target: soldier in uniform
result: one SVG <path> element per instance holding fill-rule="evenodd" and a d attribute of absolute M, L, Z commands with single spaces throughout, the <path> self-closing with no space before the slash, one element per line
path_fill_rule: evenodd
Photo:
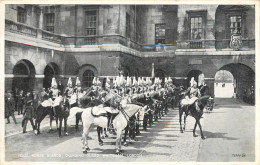
<path fill-rule="evenodd" d="M 56 106 L 54 104 L 56 99 L 61 95 L 59 94 L 61 94 L 59 89 L 57 88 L 57 84 L 55 78 L 52 78 L 52 83 L 51 84 L 52 86 L 50 90 L 50 94 L 52 102 L 53 110 L 53 114 L 55 115 L 56 114 L 54 106 Z"/>
<path fill-rule="evenodd" d="M 190 82 L 191 85 L 187 90 L 185 94 L 186 94 L 186 98 L 185 96 L 186 100 L 182 103 L 184 103 L 184 105 L 190 105 L 194 103 L 198 98 L 199 97 L 201 96 L 199 89 L 197 87 L 197 83 L 194 79 L 193 77 Z M 199 107 L 195 107 L 198 109 L 199 111 Z"/>
<path fill-rule="evenodd" d="M 28 121 L 30 121 L 30 122 L 34 131 L 35 127 L 33 120 L 34 114 L 33 99 L 33 97 L 31 93 L 31 92 L 28 91 L 26 97 L 25 101 L 25 105 L 24 118 L 22 122 L 23 132 L 24 133 L 26 133 L 26 129 Z"/>
<path fill-rule="evenodd" d="M 74 90 L 72 86 L 71 76 L 68 81 L 67 86 L 64 93 L 66 97 L 66 98 L 70 103 L 70 100 L 73 94 L 74 94 Z"/>
<path fill-rule="evenodd" d="M 8 91 L 6 96 L 5 99 L 5 116 L 7 119 L 7 124 L 11 123 L 10 122 L 10 121 L 9 117 L 12 116 L 14 123 L 17 124 L 14 114 L 15 108 L 15 104 L 14 99 L 11 93 L 11 91 Z"/>

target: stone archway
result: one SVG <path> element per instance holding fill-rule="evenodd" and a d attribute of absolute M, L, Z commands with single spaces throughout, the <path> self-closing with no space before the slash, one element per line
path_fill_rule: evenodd
<path fill-rule="evenodd" d="M 226 70 L 230 72 L 234 77 L 234 93 L 235 93 L 234 97 L 242 98 L 245 90 L 247 90 L 247 91 L 255 88 L 255 72 L 248 66 L 244 64 L 240 63 L 229 63 L 231 64 L 227 64 L 221 67 L 219 70 Z"/>
<path fill-rule="evenodd" d="M 23 59 L 19 61 L 18 61 L 14 67 L 13 69 L 13 73 L 14 77 L 12 81 L 12 89 L 19 88 L 17 89 L 21 89 L 25 91 L 29 90 L 33 90 L 34 89 L 35 81 L 35 75 L 36 73 L 34 65 L 29 60 Z"/>
<path fill-rule="evenodd" d="M 215 97 L 227 98 L 231 98 L 234 97 L 234 77 L 230 71 L 226 70 L 220 70 L 215 73 L 214 89 L 214 93 Z"/>

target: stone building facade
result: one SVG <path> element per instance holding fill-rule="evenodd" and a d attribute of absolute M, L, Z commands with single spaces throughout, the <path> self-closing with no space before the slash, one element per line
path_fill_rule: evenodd
<path fill-rule="evenodd" d="M 104 78 L 117 76 L 122 70 L 125 76 L 151 76 L 152 63 L 154 63 L 156 76 L 163 77 L 172 77 L 175 84 L 180 84 L 187 86 L 190 78 L 194 77 L 198 80 L 199 75 L 203 73 L 207 84 L 214 90 L 214 79 L 216 72 L 222 69 L 230 71 L 234 75 L 236 93 L 241 94 L 244 89 L 254 85 L 255 73 L 255 7 L 247 5 L 21 5 L 6 5 L 5 14 L 5 90 L 16 88 L 29 88 L 39 89 L 50 86 L 51 77 L 55 77 L 66 84 L 68 78 L 72 76 L 74 84 L 77 76 L 80 78 L 83 87 L 90 87 L 93 76 Z M 233 35 L 239 39 L 233 40 Z"/>

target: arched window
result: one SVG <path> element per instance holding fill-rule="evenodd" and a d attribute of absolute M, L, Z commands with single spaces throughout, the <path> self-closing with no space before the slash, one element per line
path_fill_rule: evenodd
<path fill-rule="evenodd" d="M 83 73 L 82 82 L 82 86 L 85 87 L 89 87 L 93 84 L 92 83 L 94 76 L 94 72 L 91 70 L 87 70 Z"/>

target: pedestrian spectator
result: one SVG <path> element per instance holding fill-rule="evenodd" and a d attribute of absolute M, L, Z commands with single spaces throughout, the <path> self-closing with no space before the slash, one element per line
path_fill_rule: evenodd
<path fill-rule="evenodd" d="M 20 90 L 19 95 L 17 97 L 17 101 L 18 115 L 22 114 L 23 113 L 24 99 L 24 94 L 23 90 Z"/>
<path fill-rule="evenodd" d="M 15 104 L 14 99 L 11 93 L 11 91 L 8 91 L 6 96 L 5 99 L 5 116 L 7 119 L 7 124 L 11 123 L 10 122 L 10 121 L 9 117 L 12 116 L 14 123 L 17 124 L 14 114 L 15 108 Z"/>
<path fill-rule="evenodd" d="M 60 80 L 58 83 L 58 88 L 63 95 L 64 90 L 63 92 L 64 88 L 64 87 L 62 83 L 61 82 Z"/>
<path fill-rule="evenodd" d="M 34 114 L 36 114 L 36 110 L 39 104 L 39 97 L 35 90 L 33 90 L 33 102 Z"/>
<path fill-rule="evenodd" d="M 15 103 L 15 111 L 19 112 L 18 111 L 17 104 L 19 94 L 19 90 L 16 86 L 14 90 L 14 95 L 13 95 Z"/>
<path fill-rule="evenodd" d="M 31 92 L 28 91 L 26 96 L 25 103 L 25 108 L 23 122 L 22 120 L 23 133 L 26 133 L 26 129 L 28 121 L 30 121 L 34 131 L 35 128 L 33 120 L 34 115 L 33 100 Z"/>

